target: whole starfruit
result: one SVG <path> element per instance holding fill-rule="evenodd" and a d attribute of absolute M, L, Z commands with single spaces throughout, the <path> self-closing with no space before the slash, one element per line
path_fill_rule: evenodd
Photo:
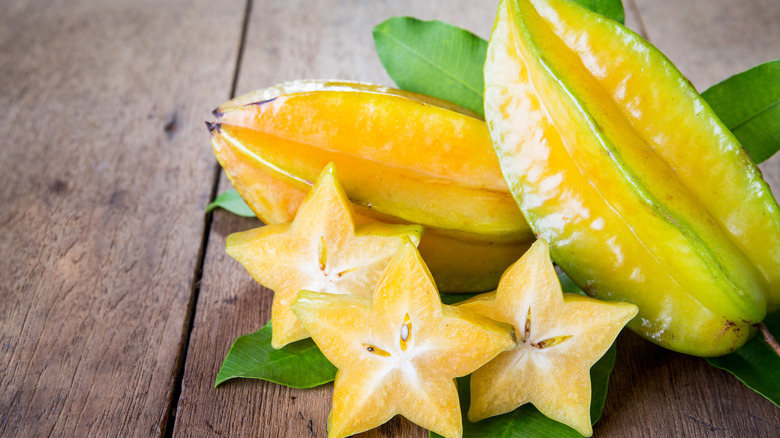
<path fill-rule="evenodd" d="M 494 289 L 502 272 L 526 251 L 534 239 L 530 229 L 520 214 L 501 174 L 484 121 L 449 103 L 425 96 L 378 86 L 350 82 L 296 81 L 253 92 L 230 101 L 215 109 L 216 123 L 209 125 L 215 154 L 234 186 L 261 220 L 270 224 L 290 221 L 318 173 L 331 161 L 340 169 L 340 181 L 355 207 L 356 222 L 415 223 L 426 227 L 419 247 L 441 290 L 449 292 L 473 292 Z"/>
<path fill-rule="evenodd" d="M 587 292 L 599 298 L 632 302 L 641 310 L 628 327 L 664 347 L 695 355 L 709 356 L 727 353 L 742 345 L 751 333 L 751 326 L 780 305 L 780 209 L 769 188 L 743 148 L 684 77 L 657 49 L 628 29 L 572 2 L 557 0 L 502 0 L 491 36 L 485 68 L 485 115 L 501 168 L 521 210 L 536 234 L 550 242 L 552 258 Z"/>

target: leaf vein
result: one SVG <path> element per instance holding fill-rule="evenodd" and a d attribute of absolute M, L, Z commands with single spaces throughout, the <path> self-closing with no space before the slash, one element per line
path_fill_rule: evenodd
<path fill-rule="evenodd" d="M 735 131 L 752 120 L 767 112 L 776 106 L 780 105 L 780 100 L 773 101 L 774 102 L 762 109 L 749 116 L 732 127 L 730 127 L 730 131 Z"/>
<path fill-rule="evenodd" d="M 416 56 L 427 64 L 431 66 L 436 70 L 441 72 L 463 86 L 465 88 L 470 91 L 475 95 L 481 98 L 481 92 L 480 92 L 470 84 L 464 80 L 454 75 L 445 69 L 442 68 L 437 64 L 426 57 L 422 54 L 388 32 L 382 31 L 381 33 L 388 37 L 388 39 L 393 41 L 403 48 L 408 50 L 411 53 Z"/>

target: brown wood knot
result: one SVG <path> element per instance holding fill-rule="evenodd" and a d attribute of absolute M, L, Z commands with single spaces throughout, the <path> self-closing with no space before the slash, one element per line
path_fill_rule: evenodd
<path fill-rule="evenodd" d="M 68 188 L 68 186 L 66 182 L 59 179 L 56 179 L 49 187 L 50 191 L 55 194 L 62 194 L 66 192 Z"/>
<path fill-rule="evenodd" d="M 166 135 L 169 140 L 173 138 L 179 129 L 178 118 L 178 112 L 174 112 L 171 117 L 168 121 L 164 126 L 164 131 Z"/>

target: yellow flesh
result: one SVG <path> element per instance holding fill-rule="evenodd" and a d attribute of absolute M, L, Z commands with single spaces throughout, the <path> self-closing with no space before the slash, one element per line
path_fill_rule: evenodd
<path fill-rule="evenodd" d="M 272 313 L 273 347 L 280 348 L 288 343 L 308 337 L 307 332 L 290 310 L 299 290 L 306 289 L 338 294 L 354 294 L 370 296 L 372 289 L 391 259 L 406 239 L 411 238 L 418 244 L 421 227 L 377 224 L 356 228 L 348 200 L 338 185 L 332 166 L 327 166 L 317 184 L 301 207 L 292 223 L 273 225 L 230 235 L 227 242 L 227 252 L 241 263 L 257 281 L 275 292 Z"/>
<path fill-rule="evenodd" d="M 545 240 L 538 240 L 525 255 L 504 274 L 496 292 L 480 295 L 458 305 L 462 308 L 514 326 L 518 343 L 515 349 L 502 353 L 471 376 L 471 405 L 468 416 L 473 421 L 509 412 L 526 403 L 531 402 L 546 416 L 568 425 L 587 437 L 592 434 L 590 415 L 591 387 L 589 369 L 607 350 L 623 327 L 638 311 L 632 304 L 603 302 L 587 297 L 563 293 L 550 260 Z"/>
<path fill-rule="evenodd" d="M 293 309 L 323 353 L 339 370 L 335 380 L 333 406 L 329 419 L 329 437 L 342 437 L 373 428 L 400 414 L 419 425 L 447 437 L 459 437 L 462 432 L 459 403 L 454 378 L 468 374 L 501 352 L 514 347 L 511 327 L 468 312 L 442 305 L 430 275 L 413 245 L 407 243 L 390 264 L 374 295 L 373 301 L 362 297 L 324 294 L 302 291 Z"/>

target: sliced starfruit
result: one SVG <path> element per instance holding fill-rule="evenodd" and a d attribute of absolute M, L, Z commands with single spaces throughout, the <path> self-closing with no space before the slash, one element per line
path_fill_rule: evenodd
<path fill-rule="evenodd" d="M 218 121 L 210 126 L 214 150 L 229 179 L 261 220 L 267 223 L 285 222 L 293 215 L 314 178 L 328 161 L 337 163 L 346 193 L 355 204 L 358 222 L 419 223 L 427 229 L 420 248 L 440 288 L 448 292 L 486 291 L 495 288 L 501 273 L 525 251 L 533 240 L 533 235 L 518 210 L 502 176 L 484 122 L 467 111 L 430 97 L 379 86 L 351 82 L 295 81 L 247 94 L 224 104 L 214 111 Z"/>
<path fill-rule="evenodd" d="M 399 414 L 419 425 L 446 437 L 461 437 L 462 421 L 454 377 L 467 375 L 500 353 L 515 346 L 512 327 L 455 307 L 442 304 L 431 276 L 414 245 L 407 242 L 390 264 L 371 299 L 359 296 L 334 295 L 302 291 L 292 310 L 303 323 L 322 352 L 339 369 L 335 379 L 332 408 L 328 421 L 328 437 L 335 438 L 355 434 L 378 426 Z"/>
<path fill-rule="evenodd" d="M 590 412 L 591 394 L 590 369 L 612 344 L 620 331 L 637 313 L 636 305 L 620 302 L 605 302 L 580 295 L 563 293 L 549 255 L 547 242 L 542 239 L 536 241 L 526 254 L 505 272 L 496 291 L 480 295 L 458 304 L 458 308 L 469 310 L 495 320 L 512 324 L 517 335 L 517 345 L 513 350 L 502 353 L 471 375 L 471 403 L 467 418 L 473 422 L 511 411 L 526 403 L 531 403 L 546 416 L 571 427 L 586 436 L 592 435 Z"/>
<path fill-rule="evenodd" d="M 751 326 L 780 304 L 780 210 L 770 190 L 742 147 L 670 61 L 641 37 L 617 23 L 570 2 L 555 0 L 502 0 L 492 33 L 485 68 L 485 116 L 503 172 L 522 212 L 538 237 L 549 240 L 553 259 L 588 293 L 604 299 L 633 302 L 639 306 L 639 315 L 628 327 L 662 346 L 685 353 L 707 356 L 725 354 L 739 347 L 750 336 Z"/>
<path fill-rule="evenodd" d="M 308 333 L 290 309 L 300 290 L 304 289 L 336 294 L 352 294 L 370 296 L 377 282 L 394 255 L 410 238 L 417 245 L 422 231 L 420 226 L 405 225 L 368 224 L 356 227 L 349 202 L 340 185 L 333 165 L 329 163 L 321 173 L 313 189 L 303 202 L 292 223 L 270 225 L 230 235 L 227 240 L 227 253 L 240 262 L 255 280 L 274 291 L 272 310 L 272 347 L 279 348 L 289 343 L 309 337 Z"/>

